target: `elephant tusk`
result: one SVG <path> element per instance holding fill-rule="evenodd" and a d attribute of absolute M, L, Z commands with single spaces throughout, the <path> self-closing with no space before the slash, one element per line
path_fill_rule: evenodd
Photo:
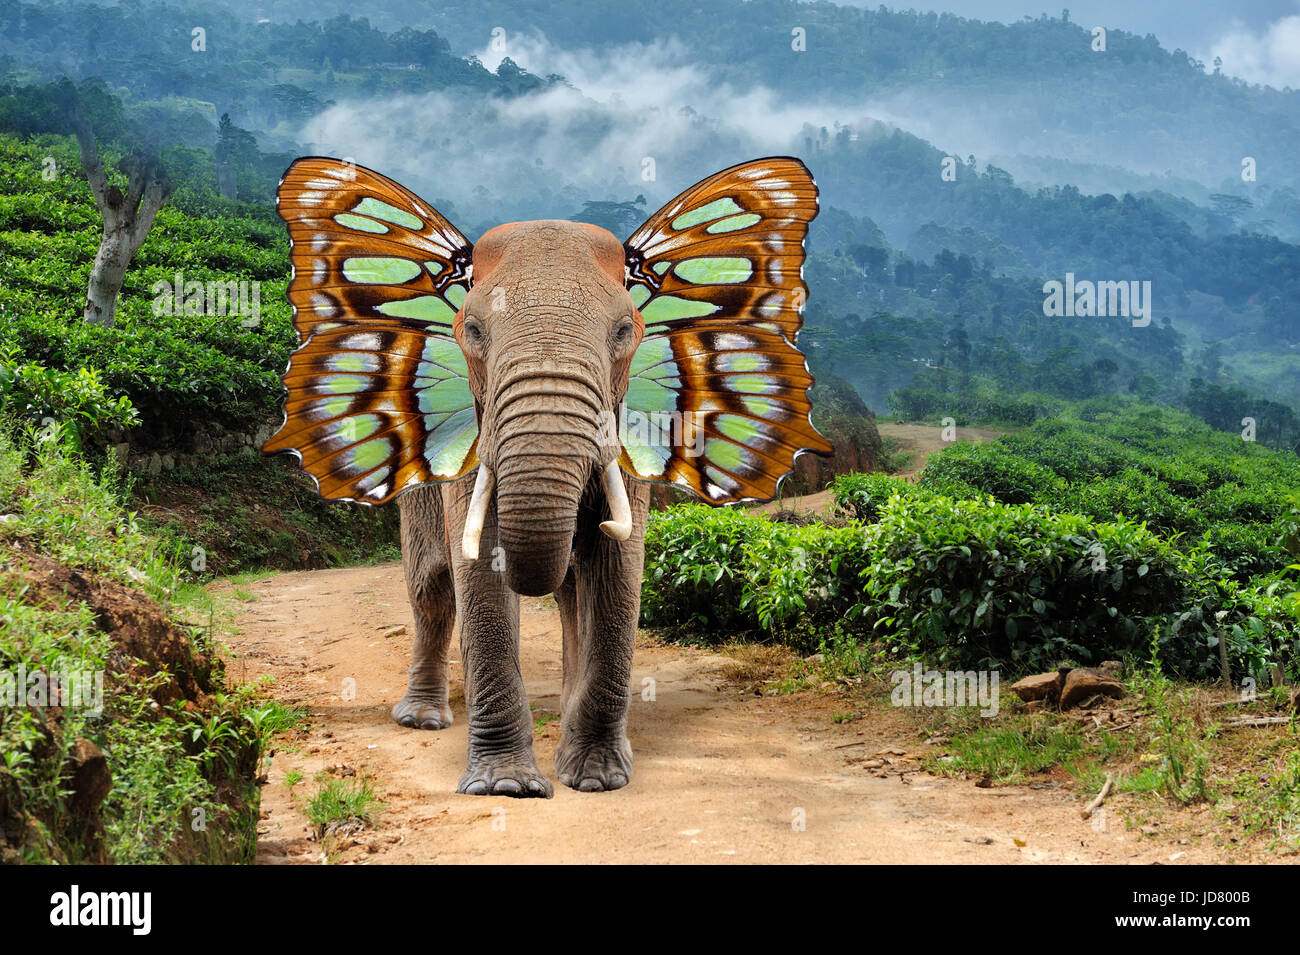
<path fill-rule="evenodd" d="M 628 541 L 632 531 L 632 514 L 618 460 L 614 459 L 603 472 L 603 485 L 610 507 L 611 519 L 600 524 L 600 529 L 609 537 L 618 541 Z"/>
<path fill-rule="evenodd" d="M 467 560 L 477 560 L 479 553 L 479 544 L 495 482 L 494 475 L 485 463 L 480 463 L 464 528 L 462 540 L 462 553 Z"/>

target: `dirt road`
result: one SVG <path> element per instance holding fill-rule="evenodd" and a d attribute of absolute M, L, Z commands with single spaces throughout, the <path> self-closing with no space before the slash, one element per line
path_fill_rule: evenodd
<path fill-rule="evenodd" d="M 315 864 L 326 860 L 303 813 L 321 772 L 336 777 L 370 776 L 387 808 L 376 827 L 342 839 L 329 861 L 373 863 L 456 862 L 981 862 L 1210 862 L 1209 849 L 1141 835 L 1117 821 L 1101 833 L 1079 818 L 1079 800 L 1051 780 L 1039 787 L 977 788 L 974 781 L 935 778 L 919 772 L 879 776 L 862 761 L 879 753 L 899 764 L 926 747 L 902 718 L 835 723 L 833 716 L 846 704 L 832 692 L 813 690 L 785 696 L 759 696 L 734 675 L 736 660 L 708 651 L 646 643 L 637 647 L 629 733 L 636 760 L 631 785 L 613 793 L 581 794 L 557 784 L 554 800 L 454 795 L 465 762 L 466 724 L 459 667 L 452 667 L 454 727 L 436 732 L 403 729 L 390 720 L 389 709 L 404 691 L 412 624 L 399 564 L 374 567 L 283 574 L 247 585 L 227 672 L 237 681 L 273 676 L 272 696 L 308 708 L 311 726 L 279 744 L 264 789 L 259 862 Z M 520 663 L 537 719 L 536 748 L 540 768 L 554 780 L 553 751 L 559 736 L 558 708 L 561 648 L 558 616 L 550 599 L 523 599 Z M 642 698 L 646 679 L 653 680 L 653 699 Z M 291 771 L 302 776 L 292 790 L 285 781 Z"/>

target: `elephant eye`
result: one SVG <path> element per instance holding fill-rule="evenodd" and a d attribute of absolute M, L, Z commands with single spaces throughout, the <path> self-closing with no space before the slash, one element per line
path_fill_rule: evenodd
<path fill-rule="evenodd" d="M 634 327 L 630 320 L 625 319 L 616 332 L 615 339 L 617 343 L 621 344 L 627 341 L 633 335 Z"/>
<path fill-rule="evenodd" d="M 471 342 L 478 344 L 482 342 L 484 335 L 481 325 L 472 317 L 468 317 L 464 324 L 464 329 L 465 333 Z"/>

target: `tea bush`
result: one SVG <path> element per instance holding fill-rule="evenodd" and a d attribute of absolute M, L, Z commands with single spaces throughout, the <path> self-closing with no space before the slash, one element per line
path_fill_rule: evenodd
<path fill-rule="evenodd" d="M 79 448 L 84 438 L 104 432 L 108 428 L 130 428 L 138 422 L 138 416 L 128 397 L 110 397 L 94 369 L 80 369 L 74 373 L 58 371 L 29 363 L 19 364 L 13 353 L 0 352 L 0 411 L 16 421 L 48 430 L 50 424 L 58 424 L 62 435 Z"/>
<path fill-rule="evenodd" d="M 191 433 L 196 422 L 240 426 L 276 408 L 283 393 L 278 379 L 297 340 L 284 290 L 288 279 L 287 233 L 270 207 L 241 216 L 209 217 L 189 215 L 170 205 L 161 209 L 146 241 L 127 270 L 113 328 L 88 325 L 80 318 L 102 224 L 70 141 L 49 136 L 22 141 L 0 136 L 0 263 L 6 278 L 0 286 L 0 346 L 16 361 L 74 373 L 83 368 L 93 371 L 108 392 L 129 397 L 144 424 L 139 435 L 163 447 L 179 432 Z M 179 272 L 183 283 L 257 283 L 259 314 L 168 314 L 157 308 L 159 282 L 174 286 Z M 65 173 L 48 182 L 39 176 L 44 156 L 53 156 Z"/>
<path fill-rule="evenodd" d="M 879 521 L 865 532 L 871 560 L 862 570 L 865 600 L 861 610 L 899 651 L 958 666 L 1008 666 L 1014 670 L 1045 670 L 1068 660 L 1081 665 L 1131 653 L 1147 645 L 1149 622 L 1184 603 L 1192 583 L 1176 551 L 1149 531 L 1127 522 L 1096 523 L 1081 515 L 1052 513 L 1031 505 L 1007 505 L 992 501 L 908 500 L 895 496 L 884 506 Z M 1207 654 L 1189 637 L 1171 648 L 1166 660 L 1178 667 L 1200 669 Z"/>
<path fill-rule="evenodd" d="M 681 504 L 651 515 L 646 531 L 646 554 L 642 593 L 642 616 L 649 623 L 660 625 L 686 625 L 713 630 L 747 630 L 756 626 L 756 617 L 747 611 L 745 546 L 753 539 L 770 531 L 770 522 L 746 511 L 734 509 L 715 509 L 703 504 Z"/>
<path fill-rule="evenodd" d="M 1218 674 L 1218 639 L 1228 640 L 1233 674 L 1258 673 L 1268 664 L 1294 661 L 1296 626 L 1285 610 L 1285 591 L 1267 581 L 1242 586 L 1225 577 L 1227 566 L 1202 542 L 1184 553 L 1141 525 L 982 499 L 957 501 L 895 479 L 851 476 L 836 482 L 836 500 L 876 519 L 871 524 L 789 526 L 748 511 L 718 511 L 702 505 L 679 505 L 651 515 L 648 527 L 642 615 L 648 625 L 682 628 L 712 641 L 767 634 L 807 650 L 832 628 L 861 642 L 876 641 L 899 656 L 920 655 L 958 667 L 1000 667 L 1019 672 L 1147 654 L 1155 632 L 1166 668 L 1187 677 L 1202 678 Z"/>
<path fill-rule="evenodd" d="M 831 483 L 830 488 L 836 512 L 864 523 L 873 523 L 878 519 L 881 508 L 890 497 L 897 494 L 909 499 L 924 496 L 932 496 L 930 491 L 906 480 L 879 473 L 853 473 L 837 476 Z"/>
<path fill-rule="evenodd" d="M 1154 406 L 1089 403 L 1058 419 L 1042 422 L 990 444 L 956 444 L 932 457 L 922 475 L 920 486 L 951 497 L 966 498 L 987 494 L 1006 504 L 1032 503 L 1105 521 L 1120 518 L 1140 522 L 1185 550 L 1203 540 L 1237 581 L 1280 570 L 1287 562 L 1273 525 L 1284 511 L 1286 496 L 1300 489 L 1300 462 L 1295 455 L 1273 451 L 1217 431 L 1184 413 Z"/>

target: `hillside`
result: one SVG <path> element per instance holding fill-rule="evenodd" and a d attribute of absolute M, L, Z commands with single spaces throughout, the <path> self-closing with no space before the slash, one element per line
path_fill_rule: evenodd
<path fill-rule="evenodd" d="M 351 154 L 428 196 L 471 237 L 502 221 L 548 217 L 591 219 L 624 234 L 683 185 L 748 156 L 785 151 L 803 156 L 818 177 L 823 211 L 810 232 L 810 367 L 847 379 L 875 411 L 938 416 L 942 404 L 966 422 L 1027 420 L 1057 400 L 1126 393 L 1196 410 L 1198 394 L 1214 388 L 1232 411 L 1213 420 L 1260 420 L 1273 447 L 1300 442 L 1300 246 L 1300 202 L 1288 157 L 1298 144 L 1295 95 L 1218 76 L 1148 38 L 1109 29 L 1106 51 L 1093 51 L 1088 25 L 1048 16 L 1007 25 L 957 17 L 772 0 L 706 9 L 693 2 L 631 3 L 617 21 L 593 15 L 588 5 L 501 2 L 374 8 L 362 19 L 343 3 L 227 3 L 207 28 L 208 49 L 190 50 L 186 5 L 114 6 L 97 35 L 93 60 L 81 56 L 75 4 L 13 7 L 0 46 L 11 84 L 98 77 L 121 103 L 105 109 L 108 132 L 157 140 L 178 183 L 178 208 L 265 223 L 255 240 L 269 256 L 282 240 L 266 208 L 275 178 L 295 152 Z M 1069 276 L 1088 282 L 1135 282 L 1150 290 L 1141 328 L 1119 317 L 1045 315 L 1045 285 Z M 21 91 L 0 99 L 0 127 L 28 133 L 40 127 Z M 223 266 L 264 282 L 269 322 L 278 322 L 279 288 L 258 262 L 230 259 Z M 269 378 L 251 371 L 231 386 L 237 397 Z M 36 27 L 53 31 L 49 44 L 23 42 Z M 1259 175 L 1242 179 L 1243 141 Z M 274 349 L 246 353 L 275 367 Z M 811 45 L 794 50 L 794 23 Z M 50 361 L 63 361 L 54 342 L 44 342 Z"/>

